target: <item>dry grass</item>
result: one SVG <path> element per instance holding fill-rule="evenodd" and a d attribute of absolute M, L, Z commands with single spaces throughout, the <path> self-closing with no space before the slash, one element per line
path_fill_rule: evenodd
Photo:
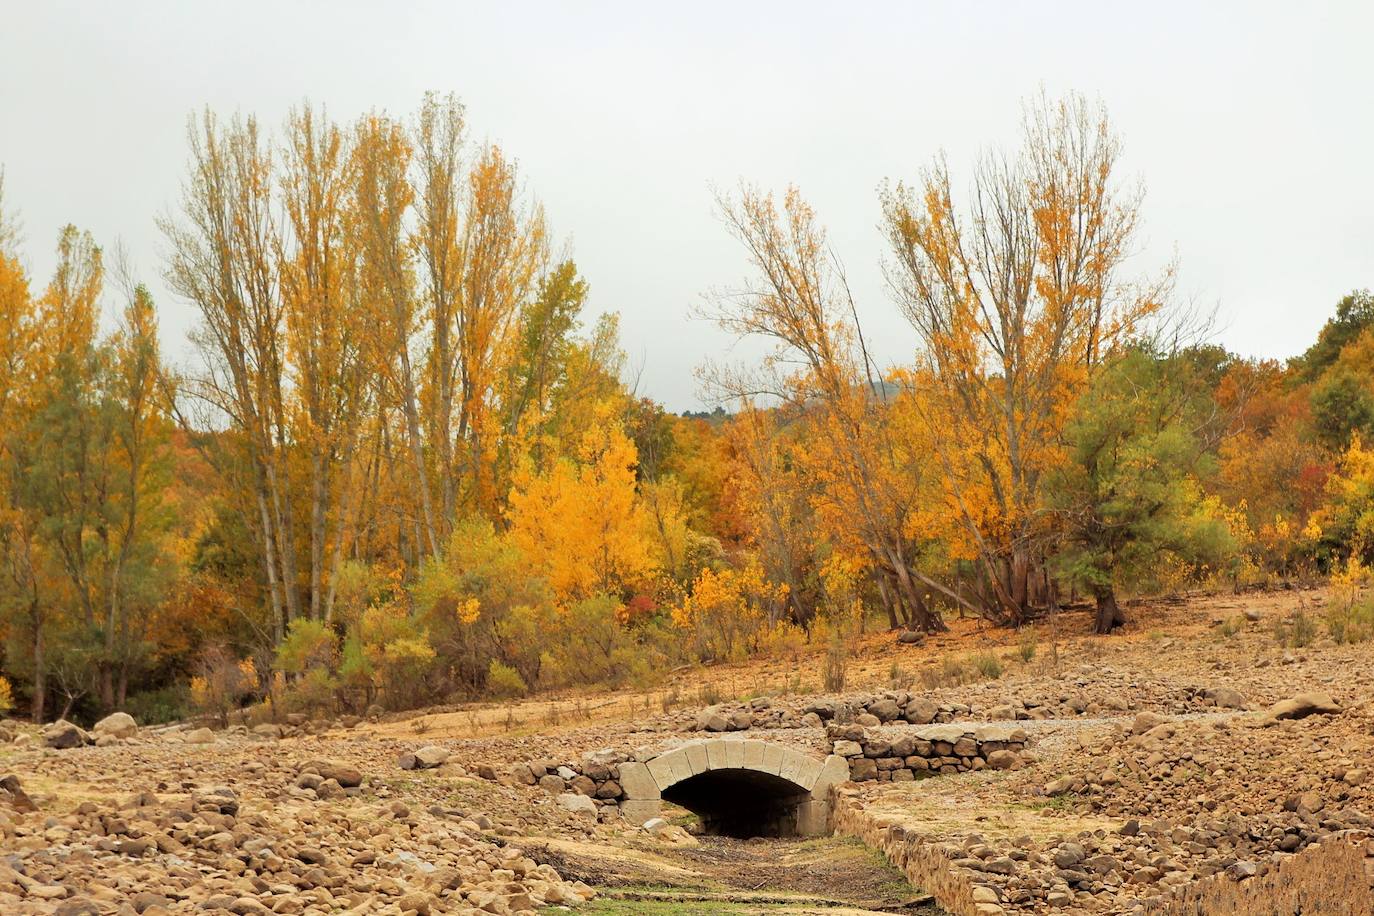
<path fill-rule="evenodd" d="M 1165 638 L 1188 639 L 1215 634 L 1217 625 L 1247 608 L 1258 610 L 1265 622 L 1285 618 L 1301 601 L 1298 592 L 1278 592 L 1204 597 L 1184 603 L 1163 602 L 1126 608 L 1131 623 L 1111 637 L 1092 636 L 1092 613 L 1088 610 L 1062 612 L 1036 621 L 1034 660 L 1021 665 L 1027 632 L 997 628 L 975 619 L 951 619 L 947 633 L 933 634 L 920 645 L 898 644 L 890 632 L 871 632 L 849 642 L 844 673 L 846 692 L 891 689 L 895 677 L 912 680 L 911 690 L 968 682 L 962 670 L 975 655 L 997 655 L 1009 675 L 1070 667 L 1122 648 Z M 683 669 L 670 674 L 662 685 L 652 690 L 582 691 L 528 698 L 513 704 L 473 704 L 453 712 L 422 712 L 431 737 L 482 737 L 508 733 L 507 716 L 553 734 L 600 723 L 619 722 L 682 707 L 698 707 L 763 695 L 792 695 L 819 692 L 824 682 L 827 646 L 814 646 L 795 659 L 756 659 L 745 662 Z M 412 733 L 408 722 L 392 722 L 367 727 L 379 734 L 402 738 Z"/>

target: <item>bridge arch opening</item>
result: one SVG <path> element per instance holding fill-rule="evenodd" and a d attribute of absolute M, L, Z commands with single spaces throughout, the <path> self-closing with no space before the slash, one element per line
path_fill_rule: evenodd
<path fill-rule="evenodd" d="M 739 838 L 796 836 L 800 834 L 799 817 L 801 806 L 810 800 L 811 794 L 807 788 L 778 775 L 745 768 L 722 768 L 708 770 L 675 783 L 662 792 L 663 799 L 689 810 L 700 819 L 702 833 Z"/>
<path fill-rule="evenodd" d="M 831 793 L 834 786 L 849 779 L 847 759 L 834 754 L 821 758 L 785 746 L 757 740 L 720 738 L 687 742 L 641 761 L 620 763 L 617 773 L 623 794 L 619 813 L 633 823 L 642 824 L 659 815 L 664 799 L 699 815 L 704 832 L 741 837 L 822 836 L 831 833 Z"/>

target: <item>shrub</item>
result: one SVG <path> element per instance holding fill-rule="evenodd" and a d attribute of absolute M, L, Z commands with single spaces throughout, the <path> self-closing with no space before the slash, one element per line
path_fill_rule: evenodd
<path fill-rule="evenodd" d="M 715 681 L 709 681 L 699 686 L 698 694 L 700 705 L 711 706 L 721 703 L 722 697 L 719 686 Z"/>
<path fill-rule="evenodd" d="M 493 658 L 489 665 L 487 681 L 487 692 L 494 697 L 505 699 L 525 695 L 528 691 L 528 685 L 515 669 Z"/>
<path fill-rule="evenodd" d="M 823 685 L 825 690 L 832 693 L 839 692 L 844 689 L 847 673 L 847 648 L 840 632 L 837 628 L 832 635 L 831 640 L 824 659 L 823 678 Z"/>
<path fill-rule="evenodd" d="M 228 712 L 261 687 L 253 659 L 238 659 L 223 646 L 212 645 L 203 650 L 195 675 L 191 678 L 189 689 L 192 705 L 202 712 L 215 715 L 223 726 L 228 727 Z"/>
<path fill-rule="evenodd" d="M 276 668 L 290 675 L 300 675 L 315 667 L 332 668 L 334 660 L 335 635 L 323 622 L 304 618 L 298 618 L 290 622 L 286 634 L 276 651 Z"/>
<path fill-rule="evenodd" d="M 647 621 L 633 628 L 624 627 L 619 620 L 620 603 L 608 596 L 604 595 L 578 602 L 554 617 L 541 635 L 549 647 L 541 657 L 538 678 L 539 687 L 559 687 L 577 684 L 604 684 L 615 688 L 628 684 L 641 687 L 651 686 L 659 681 L 667 667 L 667 660 L 662 649 L 662 624 L 656 621 Z"/>
<path fill-rule="evenodd" d="M 0 676 L 0 714 L 6 714 L 14 708 L 15 704 L 11 683 L 7 678 Z"/>
<path fill-rule="evenodd" d="M 282 697 L 283 703 L 288 710 L 316 714 L 332 712 L 336 704 L 338 689 L 338 681 L 327 667 L 313 667 L 289 684 Z"/>
<path fill-rule="evenodd" d="M 192 707 L 190 693 L 187 684 L 177 683 L 154 690 L 132 694 L 126 700 L 123 710 L 131 715 L 140 725 L 163 724 L 186 718 Z"/>
<path fill-rule="evenodd" d="M 772 621 L 767 610 L 779 604 L 786 593 L 782 587 L 769 582 L 756 560 L 739 569 L 703 569 L 692 584 L 690 592 L 671 613 L 675 626 L 686 634 L 700 661 L 725 660 L 739 662 L 752 653 L 768 652 L 769 647 L 799 652 L 803 640 L 800 631 Z"/>
<path fill-rule="evenodd" d="M 1326 611 L 1326 622 L 1329 634 L 1337 644 L 1351 644 L 1366 641 L 1374 637 L 1374 598 L 1367 598 L 1361 601 L 1335 604 Z"/>
<path fill-rule="evenodd" d="M 966 662 L 962 659 L 947 655 L 942 661 L 939 673 L 942 679 L 939 683 L 946 684 L 962 684 L 969 680 L 969 672 Z"/>
<path fill-rule="evenodd" d="M 1036 654 L 1038 646 L 1038 636 L 1034 628 L 1029 628 L 1023 633 L 1018 652 L 1024 664 L 1032 661 Z"/>
<path fill-rule="evenodd" d="M 1004 671 L 1001 661 L 994 653 L 988 652 L 975 654 L 972 659 L 972 666 L 986 679 L 999 679 Z"/>
<path fill-rule="evenodd" d="M 427 694 L 427 677 L 437 656 L 430 642 L 428 630 L 415 618 L 408 614 L 405 603 L 391 598 L 369 606 L 362 614 L 357 633 L 365 660 L 388 706 L 396 709 L 416 706 Z"/>
<path fill-rule="evenodd" d="M 373 703 L 376 695 L 377 679 L 375 667 L 370 660 L 360 637 L 356 632 L 345 638 L 339 670 L 340 688 L 350 707 L 356 711 L 362 710 Z"/>
<path fill-rule="evenodd" d="M 1317 628 L 1315 622 L 1301 609 L 1297 609 L 1286 619 L 1279 619 L 1274 626 L 1274 635 L 1276 640 L 1280 645 L 1297 648 L 1305 647 L 1313 642 L 1317 635 Z"/>

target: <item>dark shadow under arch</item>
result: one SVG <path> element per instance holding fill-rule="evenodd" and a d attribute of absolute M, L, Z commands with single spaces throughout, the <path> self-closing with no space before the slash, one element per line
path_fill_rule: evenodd
<path fill-rule="evenodd" d="M 806 788 L 782 777 L 752 769 L 723 768 L 706 771 L 678 782 L 662 792 L 663 799 L 687 809 L 700 817 L 704 833 L 740 838 L 796 836 L 798 832 L 797 808 L 810 797 Z"/>

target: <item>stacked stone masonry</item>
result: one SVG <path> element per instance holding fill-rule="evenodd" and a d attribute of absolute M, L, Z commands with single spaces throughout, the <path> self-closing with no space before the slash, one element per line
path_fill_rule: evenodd
<path fill-rule="evenodd" d="M 1014 769 L 1024 765 L 1029 757 L 1025 749 L 1028 737 L 1023 729 L 1007 725 L 944 724 L 919 727 L 866 728 L 855 725 L 829 725 L 827 732 L 833 754 L 847 759 L 849 776 L 852 781 L 907 781 L 987 768 Z"/>
<path fill-rule="evenodd" d="M 1374 862 L 1374 843 L 1362 830 L 1331 835 L 1295 854 L 1277 858 L 1268 874 L 1241 881 L 1224 871 L 1177 888 L 1165 900 L 1135 911 L 1147 916 L 1305 916 L 1312 913 L 1333 916 L 1368 916 L 1374 909 L 1369 879 Z M 860 793 L 854 787 L 837 791 L 833 814 L 835 829 L 839 835 L 856 837 L 870 847 L 879 850 L 916 886 L 926 889 L 942 907 L 956 916 L 997 916 L 1008 911 L 995 887 L 986 883 L 985 876 L 960 865 L 958 846 L 917 835 L 895 820 L 866 813 Z M 1009 907 L 1013 912 L 1042 911 L 1042 901 Z M 1049 912 L 1063 912 L 1063 906 L 1051 902 Z"/>

